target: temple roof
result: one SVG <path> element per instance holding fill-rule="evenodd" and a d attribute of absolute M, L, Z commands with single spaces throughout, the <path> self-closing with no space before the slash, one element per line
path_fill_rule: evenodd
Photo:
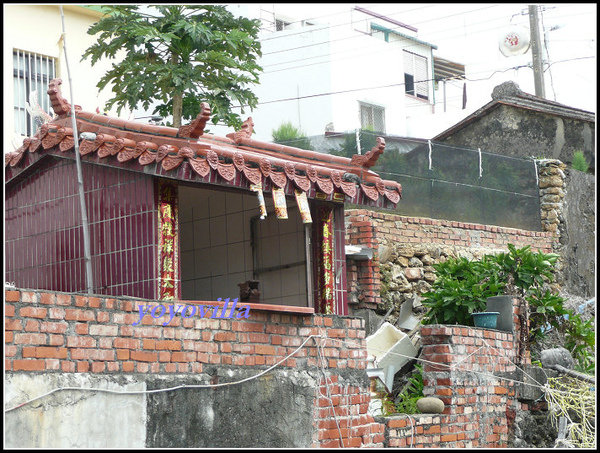
<path fill-rule="evenodd" d="M 49 155 L 74 159 L 75 135 L 79 140 L 79 152 L 83 162 L 111 166 L 193 183 L 206 183 L 231 186 L 248 189 L 250 185 L 262 183 L 264 187 L 286 188 L 286 192 L 302 191 L 312 198 L 393 208 L 401 197 L 401 185 L 394 181 L 383 180 L 370 169 L 385 149 L 385 140 L 378 137 L 376 146 L 364 155 L 354 155 L 351 159 L 252 139 L 253 122 L 249 117 L 240 130 L 223 137 L 203 133 L 210 116 L 210 107 L 205 103 L 201 103 L 201 112 L 193 122 L 178 129 L 121 119 L 84 111 L 79 106 L 75 106 L 77 134 L 72 129 L 71 106 L 62 96 L 60 89 L 61 79 L 53 79 L 48 90 L 56 119 L 42 125 L 33 137 L 24 139 L 22 147 L 5 155 L 5 174 L 7 183 L 44 156 Z"/>

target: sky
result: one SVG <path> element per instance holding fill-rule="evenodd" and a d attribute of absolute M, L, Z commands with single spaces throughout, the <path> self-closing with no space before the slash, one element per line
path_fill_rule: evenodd
<path fill-rule="evenodd" d="M 467 85 L 469 95 L 489 96 L 493 87 L 506 80 L 515 80 L 523 91 L 535 94 L 533 71 L 528 65 L 532 60 L 531 50 L 520 56 L 505 57 L 499 50 L 499 38 L 513 27 L 523 27 L 526 32 L 530 28 L 528 4 L 371 4 L 370 7 L 393 18 L 416 27 L 419 39 L 434 44 L 438 47 L 434 55 L 467 65 Z M 591 3 L 539 4 L 538 16 L 541 31 L 541 41 L 545 38 L 546 62 L 544 77 L 546 98 L 577 108 L 596 112 L 596 23 L 597 5 Z"/>
<path fill-rule="evenodd" d="M 334 22 L 341 9 L 347 11 L 356 5 L 417 28 L 415 37 L 438 47 L 433 55 L 466 65 L 468 101 L 471 107 L 479 108 L 491 100 L 491 93 L 494 87 L 509 79 L 515 81 L 524 92 L 535 94 L 533 72 L 531 68 L 532 55 L 531 50 L 522 55 L 507 57 L 499 51 L 499 38 L 514 27 L 520 27 L 528 33 L 529 25 L 528 4 L 509 3 L 495 4 L 483 3 L 447 4 L 403 3 L 323 4 L 286 4 L 285 9 L 300 15 L 309 16 L 321 22 Z M 544 76 L 546 98 L 580 109 L 596 112 L 596 21 L 597 5 L 593 3 L 539 4 L 540 29 L 548 30 L 540 36 L 547 43 L 544 47 L 547 63 Z M 276 4 L 277 10 L 285 5 Z"/>

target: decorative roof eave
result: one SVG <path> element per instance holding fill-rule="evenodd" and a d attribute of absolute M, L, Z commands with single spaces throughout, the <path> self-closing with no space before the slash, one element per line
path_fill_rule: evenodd
<path fill-rule="evenodd" d="M 202 102 L 201 112 L 193 122 L 178 129 L 135 122 L 82 111 L 76 106 L 76 122 L 80 141 L 79 152 L 85 161 L 132 169 L 138 164 L 137 170 L 165 177 L 247 188 L 252 184 L 262 183 L 264 187 L 287 188 L 288 193 L 299 190 L 314 198 L 393 208 L 401 198 L 401 185 L 394 181 L 384 181 L 370 169 L 384 150 L 385 142 L 380 137 L 376 146 L 365 155 L 356 155 L 351 159 L 280 145 L 252 140 L 252 119 L 248 119 L 240 130 L 225 137 L 203 136 L 205 124 L 210 116 L 210 106 Z M 23 159 L 26 154 L 42 153 L 71 158 L 69 151 L 74 151 L 74 136 L 70 117 L 71 106 L 62 96 L 59 87 L 61 79 L 51 81 L 48 91 L 57 119 L 41 127 L 33 137 L 25 139 L 21 147 L 14 152 L 5 154 L 6 182 L 21 172 L 16 167 L 32 164 L 39 159 Z"/>

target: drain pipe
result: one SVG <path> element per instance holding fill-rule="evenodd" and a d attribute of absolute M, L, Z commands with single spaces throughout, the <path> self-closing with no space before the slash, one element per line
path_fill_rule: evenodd
<path fill-rule="evenodd" d="M 74 149 L 76 160 L 78 184 L 79 195 L 82 219 L 82 223 L 84 244 L 84 258 L 85 262 L 87 290 L 88 294 L 93 294 L 93 278 L 91 257 L 89 231 L 89 226 L 85 198 L 82 169 L 79 150 L 79 141 L 76 122 L 73 92 L 73 85 L 67 56 L 66 37 L 64 13 L 62 5 L 59 5 L 62 22 L 62 38 L 70 90 L 71 106 L 71 117 L 74 141 Z"/>

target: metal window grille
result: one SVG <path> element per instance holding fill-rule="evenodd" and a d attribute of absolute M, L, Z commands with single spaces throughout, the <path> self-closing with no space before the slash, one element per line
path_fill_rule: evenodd
<path fill-rule="evenodd" d="M 361 128 L 363 129 L 372 130 L 376 132 L 385 133 L 385 110 L 384 108 L 368 104 L 360 104 L 360 110 Z"/>
<path fill-rule="evenodd" d="M 284 30 L 292 24 L 290 23 L 280 19 L 276 19 L 276 31 L 280 31 Z"/>
<path fill-rule="evenodd" d="M 37 102 L 42 110 L 50 114 L 51 110 L 50 101 L 49 97 L 47 93 L 49 82 L 56 77 L 56 60 L 51 57 L 19 50 L 13 50 L 13 57 L 14 104 L 15 132 L 21 135 L 30 137 L 35 134 L 41 123 L 31 116 L 27 110 L 27 102 L 31 104 Z M 31 96 L 32 92 L 36 92 L 36 97 Z"/>
<path fill-rule="evenodd" d="M 407 94 L 424 99 L 429 99 L 429 88 L 427 64 L 427 58 L 423 56 L 412 53 L 404 50 L 405 90 Z"/>

